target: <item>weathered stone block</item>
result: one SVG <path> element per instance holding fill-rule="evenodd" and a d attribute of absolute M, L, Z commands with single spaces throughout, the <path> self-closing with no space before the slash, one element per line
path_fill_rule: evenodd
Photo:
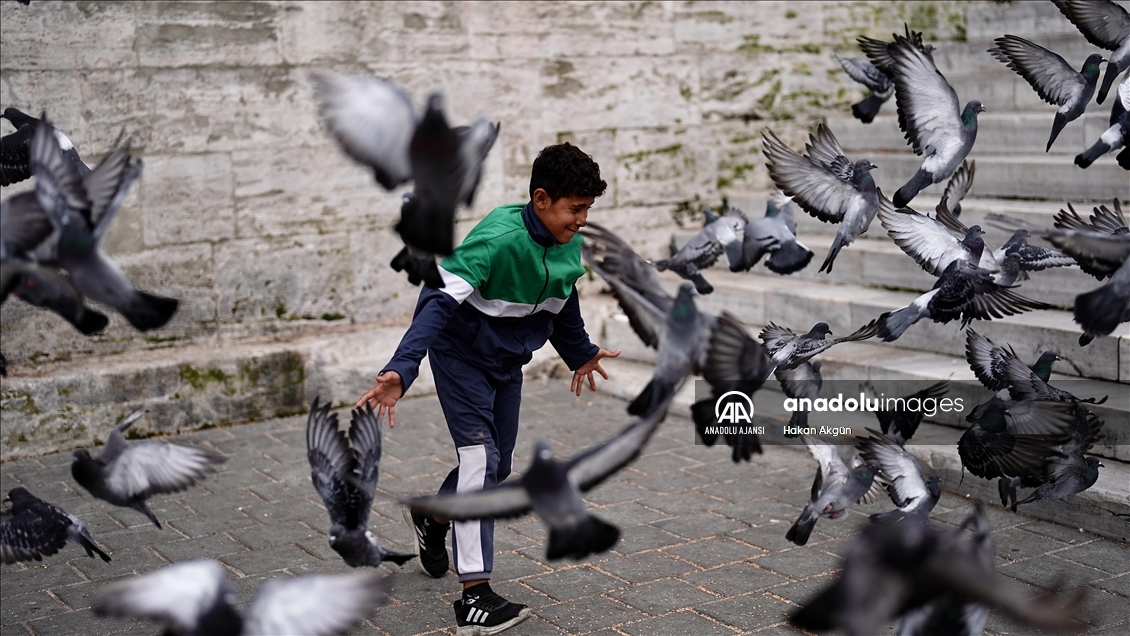
<path fill-rule="evenodd" d="M 141 201 L 145 211 L 144 228 L 145 246 L 151 247 L 200 241 L 216 242 L 235 237 L 235 214 L 233 202 L 233 172 L 230 154 L 219 153 L 203 155 L 156 155 L 145 158 L 145 170 L 140 181 Z"/>
<path fill-rule="evenodd" d="M 138 61 L 135 45 L 135 19 L 136 5 L 129 3 L 88 2 L 84 3 L 46 3 L 32 10 L 16 5 L 0 7 L 0 19 L 4 24 L 2 42 L 4 49 L 4 70 L 68 70 L 78 68 L 113 68 L 136 65 Z M 51 43 L 50 52 L 43 52 L 45 42 Z"/>
<path fill-rule="evenodd" d="M 279 51 L 276 18 L 280 8 L 275 4 L 212 2 L 147 3 L 135 6 L 137 53 L 140 65 L 148 67 L 176 67 L 210 65 L 233 66 L 262 66 L 279 64 L 283 61 Z"/>
<path fill-rule="evenodd" d="M 683 126 L 653 129 L 639 128 L 619 132 L 616 136 L 616 176 L 618 191 L 618 205 L 639 206 L 649 203 L 670 203 L 713 200 L 717 194 L 717 165 L 710 148 L 701 146 L 696 141 L 693 129 Z"/>

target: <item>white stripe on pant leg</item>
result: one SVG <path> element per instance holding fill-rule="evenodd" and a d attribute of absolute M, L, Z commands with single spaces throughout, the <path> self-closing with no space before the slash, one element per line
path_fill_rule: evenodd
<path fill-rule="evenodd" d="M 459 546 L 456 562 L 456 572 L 460 574 L 482 572 L 485 567 L 485 560 L 482 552 L 481 529 L 481 520 L 453 522 L 454 533 Z M 483 489 L 487 462 L 485 445 L 476 445 L 457 448 L 459 459 L 459 469 L 456 493 L 475 492 Z"/>

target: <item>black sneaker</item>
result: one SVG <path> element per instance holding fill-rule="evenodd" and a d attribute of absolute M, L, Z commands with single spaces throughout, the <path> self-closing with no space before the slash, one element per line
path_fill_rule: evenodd
<path fill-rule="evenodd" d="M 415 546 L 418 562 L 423 572 L 434 578 L 442 578 L 449 569 L 449 558 L 446 546 L 446 537 L 451 525 L 450 523 L 440 524 L 430 517 L 414 512 L 408 507 L 404 507 L 403 511 L 404 519 L 413 529 L 417 539 Z"/>
<path fill-rule="evenodd" d="M 462 599 L 453 603 L 457 624 L 456 636 L 484 636 L 497 634 L 522 622 L 530 616 L 531 610 L 525 605 L 510 602 L 492 591 L 488 583 L 483 583 L 464 590 Z"/>

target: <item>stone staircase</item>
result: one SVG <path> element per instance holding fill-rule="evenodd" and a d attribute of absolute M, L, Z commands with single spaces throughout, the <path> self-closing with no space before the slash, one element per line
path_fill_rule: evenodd
<path fill-rule="evenodd" d="M 983 225 L 989 246 L 998 247 L 1011 233 L 984 222 L 988 212 L 1004 213 L 1050 228 L 1053 215 L 1069 201 L 1084 216 L 1096 205 L 1116 197 L 1130 211 L 1130 177 L 1109 155 L 1082 171 L 1071 160 L 1106 130 L 1110 104 L 1092 105 L 1089 113 L 1066 127 L 1049 153 L 1044 152 L 1055 109 L 1041 101 L 1027 83 L 985 52 L 996 36 L 1012 32 L 1056 51 L 1075 66 L 1094 50 L 1049 3 L 1017 3 L 969 9 L 968 43 L 941 43 L 934 55 L 941 71 L 953 84 L 962 102 L 979 98 L 989 110 L 981 116 L 977 143 L 969 156 L 978 164 L 971 195 L 962 204 L 962 222 Z M 1036 273 L 1021 285 L 1020 294 L 1060 307 L 971 325 L 999 345 L 1010 345 L 1029 363 L 1049 348 L 1062 356 L 1051 381 L 1081 396 L 1109 397 L 1096 411 L 1105 421 L 1103 442 L 1094 449 L 1105 465 L 1094 488 L 1065 502 L 1037 503 L 1020 508 L 1023 512 L 1124 540 L 1130 531 L 1130 325 L 1081 348 L 1070 310 L 1076 295 L 1102 284 L 1073 267 Z M 828 322 L 835 335 L 846 335 L 885 311 L 903 307 L 935 282 L 887 237 L 877 218 L 868 233 L 840 252 L 832 274 L 816 273 L 837 228 L 800 213 L 797 234 L 816 253 L 808 269 L 785 278 L 758 266 L 748 274 L 730 274 L 722 263 L 704 274 L 716 291 L 699 299 L 698 307 L 714 313 L 727 310 L 740 318 L 754 335 L 770 320 L 804 333 L 817 321 Z M 952 380 L 951 394 L 970 394 L 978 385 L 964 358 L 965 333 L 957 322 L 944 325 L 922 321 L 893 343 L 870 341 L 839 345 L 820 357 L 826 382 L 918 381 Z M 872 175 L 889 197 L 922 163 L 902 138 L 892 99 L 871 125 L 862 125 L 847 113 L 829 116 L 827 123 L 852 159 L 868 158 L 879 167 Z M 963 417 L 935 418 L 920 431 L 923 443 L 912 445 L 918 460 L 943 477 L 943 488 L 992 503 L 998 501 L 995 484 L 962 473 L 954 444 L 965 425 Z M 611 365 L 620 379 L 610 388 L 631 399 L 647 380 L 655 353 L 641 346 L 623 316 L 608 319 L 601 330 L 606 348 L 623 348 L 624 354 Z M 756 398 L 759 421 L 770 425 L 769 441 L 781 441 L 779 425 L 788 420 L 775 379 Z M 727 192 L 728 202 L 754 216 L 763 215 L 768 192 Z M 813 424 L 878 427 L 870 415 L 813 414 Z M 927 189 L 911 203 L 916 210 L 934 210 L 945 183 Z M 676 408 L 687 408 L 693 399 L 690 383 L 676 402 Z M 678 244 L 694 234 L 689 231 L 676 234 Z M 680 280 L 665 273 L 672 291 Z"/>

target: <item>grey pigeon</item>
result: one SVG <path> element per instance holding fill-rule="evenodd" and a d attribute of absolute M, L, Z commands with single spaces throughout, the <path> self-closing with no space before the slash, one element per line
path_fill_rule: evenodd
<path fill-rule="evenodd" d="M 808 213 L 826 223 L 839 223 L 840 227 L 819 272 L 831 271 L 834 259 L 842 247 L 849 245 L 860 235 L 866 232 L 878 209 L 879 193 L 869 172 L 876 167 L 865 159 L 853 163 L 847 157 L 833 134 L 824 124 L 819 124 L 815 135 L 810 134 L 810 141 L 806 146 L 807 156 L 799 154 L 788 147 L 769 129 L 763 133 L 764 149 L 770 176 L 776 185 Z"/>
<path fill-rule="evenodd" d="M 5 109 L 0 118 L 6 119 L 15 127 L 16 131 L 0 139 L 0 185 L 7 186 L 26 180 L 32 176 L 30 161 L 30 144 L 39 119 L 32 117 L 15 108 L 10 107 Z M 79 175 L 83 177 L 90 173 L 91 169 L 81 158 L 70 139 L 56 128 L 54 132 L 66 161 L 74 166 Z"/>
<path fill-rule="evenodd" d="M 869 94 L 862 100 L 852 105 L 852 115 L 866 125 L 871 123 L 883 104 L 894 94 L 894 84 L 889 76 L 868 60 L 857 58 L 840 58 L 837 54 L 836 58 L 849 77 L 869 90 Z"/>
<path fill-rule="evenodd" d="M 1130 15 L 1125 8 L 1110 0 L 1052 0 L 1064 15 L 1084 36 L 1091 44 L 1113 52 L 1109 58 L 1106 72 L 1098 92 L 1097 103 L 1102 104 L 1118 74 L 1130 67 Z"/>
<path fill-rule="evenodd" d="M 0 523 L 0 561 L 8 565 L 21 561 L 41 561 L 43 556 L 51 556 L 59 552 L 69 540 L 81 545 L 91 559 L 97 554 L 106 563 L 112 559 L 99 547 L 81 520 L 62 509 L 36 497 L 23 487 L 11 489 L 3 502 L 11 504 L 11 508 L 2 510 L 2 516 L 12 517 Z"/>
<path fill-rule="evenodd" d="M 420 251 L 440 255 L 449 255 L 454 247 L 454 220 L 457 204 L 471 205 L 482 173 L 482 165 L 497 137 L 499 126 L 479 117 L 470 126 L 451 128 L 446 121 L 443 96 L 437 93 L 430 95 L 424 115 L 417 118 L 411 99 L 403 89 L 394 83 L 372 77 L 343 75 L 332 73 L 314 73 L 313 78 L 320 116 L 330 133 L 350 157 L 371 169 L 377 182 L 389 191 L 405 181 L 414 180 L 414 195 L 418 201 L 410 208 L 411 215 L 402 217 L 395 228 L 405 243 Z"/>
<path fill-rule="evenodd" d="M 1070 440 L 1056 447 L 1057 453 L 1047 457 L 1041 471 L 1000 480 L 999 487 L 1002 499 L 1002 505 L 1006 505 L 1006 498 L 1011 501 L 1011 509 L 1015 511 L 1017 506 L 1039 500 L 1060 500 L 1088 489 L 1096 483 L 1099 475 L 1099 468 L 1104 466 L 1097 457 L 1085 455 L 1102 435 L 1103 421 L 1082 405 L 1078 405 Z M 1016 490 L 1017 485 L 1036 488 L 1027 498 L 1017 501 Z"/>
<path fill-rule="evenodd" d="M 923 188 L 949 178 L 963 162 L 974 144 L 977 132 L 977 115 L 985 110 L 980 101 L 972 100 L 961 109 L 956 92 L 936 67 L 931 57 L 905 37 L 895 34 L 893 43 L 886 46 L 889 59 L 888 70 L 894 78 L 899 125 L 916 154 L 924 157 L 924 161 L 915 175 L 894 194 L 895 207 L 905 207 Z"/>
<path fill-rule="evenodd" d="M 599 224 L 590 222 L 582 231 L 585 241 L 582 248 L 582 257 L 587 265 L 610 285 L 633 330 L 646 345 L 660 350 L 660 360 L 655 371 L 658 382 L 650 383 L 629 408 L 633 414 L 643 413 L 666 398 L 664 394 L 675 378 L 700 372 L 711 386 L 712 399 L 702 400 L 691 407 L 696 429 L 701 432 L 714 423 L 714 401 L 728 391 L 738 391 L 750 396 L 761 387 L 772 371 L 768 358 L 760 344 L 751 338 L 738 320 L 724 312 L 719 318 L 695 309 L 688 284 L 679 291 L 687 295 L 676 312 L 676 300 L 664 288 L 656 270 L 637 254 L 622 239 Z M 748 460 L 751 453 L 761 451 L 755 435 L 738 438 L 727 437 L 726 441 L 733 449 L 735 461 Z M 671 335 L 669 320 L 685 332 Z M 704 438 L 709 446 L 713 440 Z"/>
<path fill-rule="evenodd" d="M 850 636 L 870 636 L 884 632 L 888 623 L 937 601 L 954 604 L 950 607 L 932 608 L 927 617 L 935 611 L 955 610 L 954 615 L 933 617 L 941 622 L 938 631 L 900 631 L 911 626 L 900 624 L 899 634 L 978 634 L 990 607 L 996 607 L 1015 620 L 1040 629 L 1066 630 L 1079 628 L 1080 594 L 1067 599 L 1052 595 L 1032 600 L 1023 588 L 993 570 L 991 545 L 986 535 L 968 540 L 964 527 L 985 527 L 968 520 L 959 529 L 943 532 L 915 523 L 873 524 L 864 528 L 845 554 L 841 573 L 834 582 L 789 616 L 792 626 L 813 632 L 823 632 L 838 629 Z M 967 603 L 983 604 L 984 608 L 966 608 Z M 970 631 L 959 631 L 963 622 Z"/>
<path fill-rule="evenodd" d="M 236 590 L 226 579 L 224 566 L 216 560 L 197 560 L 179 563 L 106 585 L 93 601 L 92 608 L 95 616 L 126 617 L 157 622 L 164 626 L 164 633 L 173 636 L 275 636 L 281 634 L 302 634 L 308 636 L 328 636 L 348 633 L 362 622 L 376 606 L 386 604 L 391 586 L 391 578 L 371 570 L 343 574 L 275 578 L 263 584 L 241 613 L 236 610 Z"/>
<path fill-rule="evenodd" d="M 23 274 L 12 294 L 34 306 L 50 310 L 62 317 L 81 333 L 89 335 L 101 332 L 108 324 L 109 320 L 105 315 L 84 305 L 82 296 L 65 277 L 38 272 Z"/>
<path fill-rule="evenodd" d="M 814 400 L 818 398 L 823 382 L 823 378 L 819 371 L 822 365 L 821 361 L 811 362 L 807 361 L 791 369 L 779 367 L 773 373 L 779 381 L 783 392 L 787 398 Z M 799 408 L 790 415 L 789 426 L 803 428 L 808 427 L 808 418 L 809 410 Z M 796 435 L 786 434 L 786 437 L 795 437 Z"/>
<path fill-rule="evenodd" d="M 54 256 L 60 266 L 65 269 L 74 285 L 85 297 L 114 308 L 137 330 L 146 331 L 164 326 L 176 312 L 180 301 L 155 295 L 136 289 L 119 268 L 102 250 L 101 245 L 117 211 L 142 169 L 142 161 L 130 161 L 128 147 L 117 149 L 100 162 L 91 173 L 83 177 L 65 160 L 49 123 L 44 119 L 37 128 L 32 140 L 31 157 L 32 172 L 36 177 L 36 197 L 48 216 L 58 236 Z"/>
<path fill-rule="evenodd" d="M 710 215 L 702 230 L 693 237 L 680 249 L 668 259 L 659 260 L 654 263 L 657 270 L 664 271 L 669 269 L 685 279 L 693 282 L 696 290 L 700 294 L 707 294 L 713 292 L 713 287 L 702 277 L 700 270 L 711 267 L 724 252 L 726 255 L 731 271 L 739 271 L 743 263 L 743 231 L 747 221 L 742 213 L 732 208 L 727 208 L 721 216 L 713 215 L 709 209 L 705 210 Z"/>
<path fill-rule="evenodd" d="M 948 390 L 948 380 L 942 380 L 926 388 L 900 398 L 894 403 L 897 408 L 900 404 L 902 408 L 887 409 L 885 403 L 884 408 L 875 413 L 880 425 L 882 433 L 901 447 L 914 435 L 924 416 L 924 408 L 911 408 L 911 404 L 921 406 L 928 400 L 935 399 L 944 395 Z"/>
<path fill-rule="evenodd" d="M 1092 54 L 1086 59 L 1080 72 L 1076 72 L 1062 57 L 1025 39 L 1012 35 L 1005 35 L 994 40 L 996 47 L 987 50 L 990 54 L 1016 72 L 1031 85 L 1045 102 L 1058 106 L 1046 149 L 1048 151 L 1065 125 L 1081 116 L 1085 111 L 1094 93 L 1099 73 L 1099 67 L 1104 61 L 1100 54 Z"/>
<path fill-rule="evenodd" d="M 143 514 L 160 529 L 161 525 L 145 502 L 154 495 L 180 492 L 194 485 L 207 474 L 215 471 L 215 466 L 227 460 L 221 454 L 206 449 L 157 441 L 128 442 L 123 434 L 143 414 L 143 410 L 135 410 L 110 432 L 109 438 L 98 457 L 94 458 L 86 449 L 74 450 L 71 473 L 77 483 L 95 497 L 116 506 L 129 507 Z"/>
<path fill-rule="evenodd" d="M 823 322 L 816 323 L 808 332 L 799 336 L 789 329 L 771 322 L 760 332 L 759 336 L 771 358 L 774 368 L 792 369 L 837 344 L 844 342 L 866 340 L 876 335 L 876 322 L 872 321 L 847 336 L 840 338 L 826 339 L 832 333 L 827 323 Z"/>
<path fill-rule="evenodd" d="M 1027 239 L 1031 237 L 1031 232 L 1025 228 L 1016 230 L 1008 240 L 997 250 L 993 252 L 994 259 L 1003 264 L 1007 256 L 1015 254 L 1021 271 L 1025 272 L 1038 271 L 1054 267 L 1061 267 L 1074 265 L 1076 260 L 1065 254 L 1042 247 L 1029 244 Z"/>
<path fill-rule="evenodd" d="M 835 519 L 843 515 L 847 508 L 861 498 L 870 490 L 879 466 L 874 460 L 867 460 L 849 469 L 840 456 L 835 446 L 808 435 L 802 435 L 801 440 L 807 447 L 819 464 L 811 491 L 810 499 L 799 517 L 786 534 L 786 539 L 802 547 L 807 543 L 818 519 L 822 516 Z"/>
<path fill-rule="evenodd" d="M 853 58 L 842 59 L 836 56 L 845 71 L 852 79 L 868 88 L 871 92 L 865 99 L 851 106 L 853 115 L 863 123 L 871 123 L 881 107 L 894 93 L 894 83 L 888 68 L 890 60 L 886 50 L 887 43 L 862 37 L 859 40 L 860 47 L 872 59 L 868 60 Z M 910 31 L 908 25 L 904 24 L 906 37 L 926 55 L 932 60 L 933 45 L 923 43 L 922 32 Z"/>
<path fill-rule="evenodd" d="M 1079 343 L 1082 347 L 1088 344 L 1097 336 L 1108 335 L 1114 332 L 1120 324 L 1130 322 L 1130 258 L 1126 258 L 1107 283 L 1097 289 L 1077 295 L 1073 307 L 1074 320 L 1083 328 L 1084 333 L 1080 336 Z"/>
<path fill-rule="evenodd" d="M 433 289 L 440 289 L 444 287 L 444 283 L 436 261 L 436 255 L 422 251 L 410 245 L 407 245 L 394 257 L 390 264 L 395 271 L 403 271 L 407 273 L 409 283 L 418 286 L 421 282 L 426 286 Z M 415 195 L 407 192 L 403 197 L 401 212 L 402 218 L 406 216 L 410 217 L 416 214 L 415 207 L 417 203 Z"/>
<path fill-rule="evenodd" d="M 948 181 L 939 204 L 936 208 L 939 212 L 943 209 L 954 218 L 959 218 L 962 210 L 961 201 L 969 194 L 975 174 L 975 160 L 965 160 Z"/>
<path fill-rule="evenodd" d="M 976 476 L 986 479 L 1032 475 L 1042 470 L 1047 458 L 1058 453 L 1056 447 L 1068 440 L 1077 417 L 1077 404 L 1066 402 L 1025 400 L 1013 401 L 994 396 L 988 401 L 975 407 L 967 417 L 970 426 L 958 440 L 958 450 L 963 468 Z"/>
<path fill-rule="evenodd" d="M 374 415 L 371 408 L 353 410 L 348 436 L 338 429 L 337 414 L 329 412 L 329 402 L 319 409 L 319 399 L 315 398 L 308 417 L 306 433 L 307 455 L 312 471 L 311 478 L 328 511 L 331 523 L 329 544 L 350 567 L 379 566 L 383 560 L 402 565 L 417 555 L 385 550 L 368 529 L 370 511 L 378 479 L 381 454 L 381 423 Z"/>
<path fill-rule="evenodd" d="M 897 507 L 894 511 L 872 514 L 868 519 L 873 523 L 889 523 L 912 522 L 928 524 L 929 514 L 937 503 L 941 495 L 940 479 L 936 474 L 925 478 L 917 461 L 894 439 L 871 429 L 867 429 L 871 435 L 857 443 L 860 458 L 865 461 L 872 460 L 877 463 L 891 499 Z"/>
<path fill-rule="evenodd" d="M 966 358 L 977 379 L 987 388 L 993 391 L 1000 391 L 1009 387 L 1010 383 L 1020 377 L 1023 372 L 1016 365 L 1024 366 L 1012 348 L 1005 349 L 996 345 L 990 340 L 972 329 L 968 329 L 966 339 Z M 1049 380 L 1054 362 L 1062 359 L 1054 351 L 1043 351 L 1033 365 L 1027 368 L 1028 373 L 1046 384 Z"/>
<path fill-rule="evenodd" d="M 1075 157 L 1074 163 L 1081 168 L 1087 168 L 1098 158 L 1113 150 L 1124 148 L 1117 156 L 1118 165 L 1126 170 L 1130 170 L 1130 71 L 1128 71 L 1119 84 L 1117 91 L 1117 98 L 1113 103 L 1109 120 L 1109 128 L 1101 134 L 1099 139 L 1086 150 Z"/>
<path fill-rule="evenodd" d="M 978 224 L 968 228 L 948 215 L 940 212 L 935 219 L 906 207 L 896 208 L 883 198 L 878 214 L 880 222 L 889 235 L 899 247 L 928 273 L 938 277 L 953 261 L 962 261 L 990 271 L 998 270 L 999 266 L 991 250 L 987 250 L 983 238 L 984 232 Z"/>
<path fill-rule="evenodd" d="M 787 275 L 805 268 L 813 257 L 813 252 L 797 240 L 793 200 L 778 190 L 778 196 L 767 201 L 765 214 L 763 218 L 748 221 L 743 229 L 741 270 L 747 271 L 759 262 L 765 254 L 770 254 L 765 264 L 769 270 L 782 275 Z"/>
<path fill-rule="evenodd" d="M 535 443 L 531 465 L 520 477 L 477 492 L 448 495 L 435 495 L 402 499 L 413 511 L 436 517 L 458 520 L 507 518 L 520 516 L 532 510 L 548 528 L 547 559 L 554 560 L 568 557 L 578 560 L 610 549 L 619 539 L 620 529 L 590 514 L 581 496 L 633 461 L 640 453 L 666 415 L 669 400 L 643 418 L 634 421 L 613 437 L 567 460 L 554 459 L 548 442 L 541 440 Z"/>
<path fill-rule="evenodd" d="M 444 112 L 444 99 L 439 93 L 429 96 L 425 113 L 417 125 L 410 144 L 410 155 L 416 200 L 413 215 L 401 218 L 395 228 L 405 242 L 423 251 L 445 256 L 451 253 L 454 247 L 454 217 L 459 203 L 471 207 L 481 177 L 483 164 L 499 133 L 499 125 L 481 117 L 467 127 L 452 128 L 448 126 Z"/>

